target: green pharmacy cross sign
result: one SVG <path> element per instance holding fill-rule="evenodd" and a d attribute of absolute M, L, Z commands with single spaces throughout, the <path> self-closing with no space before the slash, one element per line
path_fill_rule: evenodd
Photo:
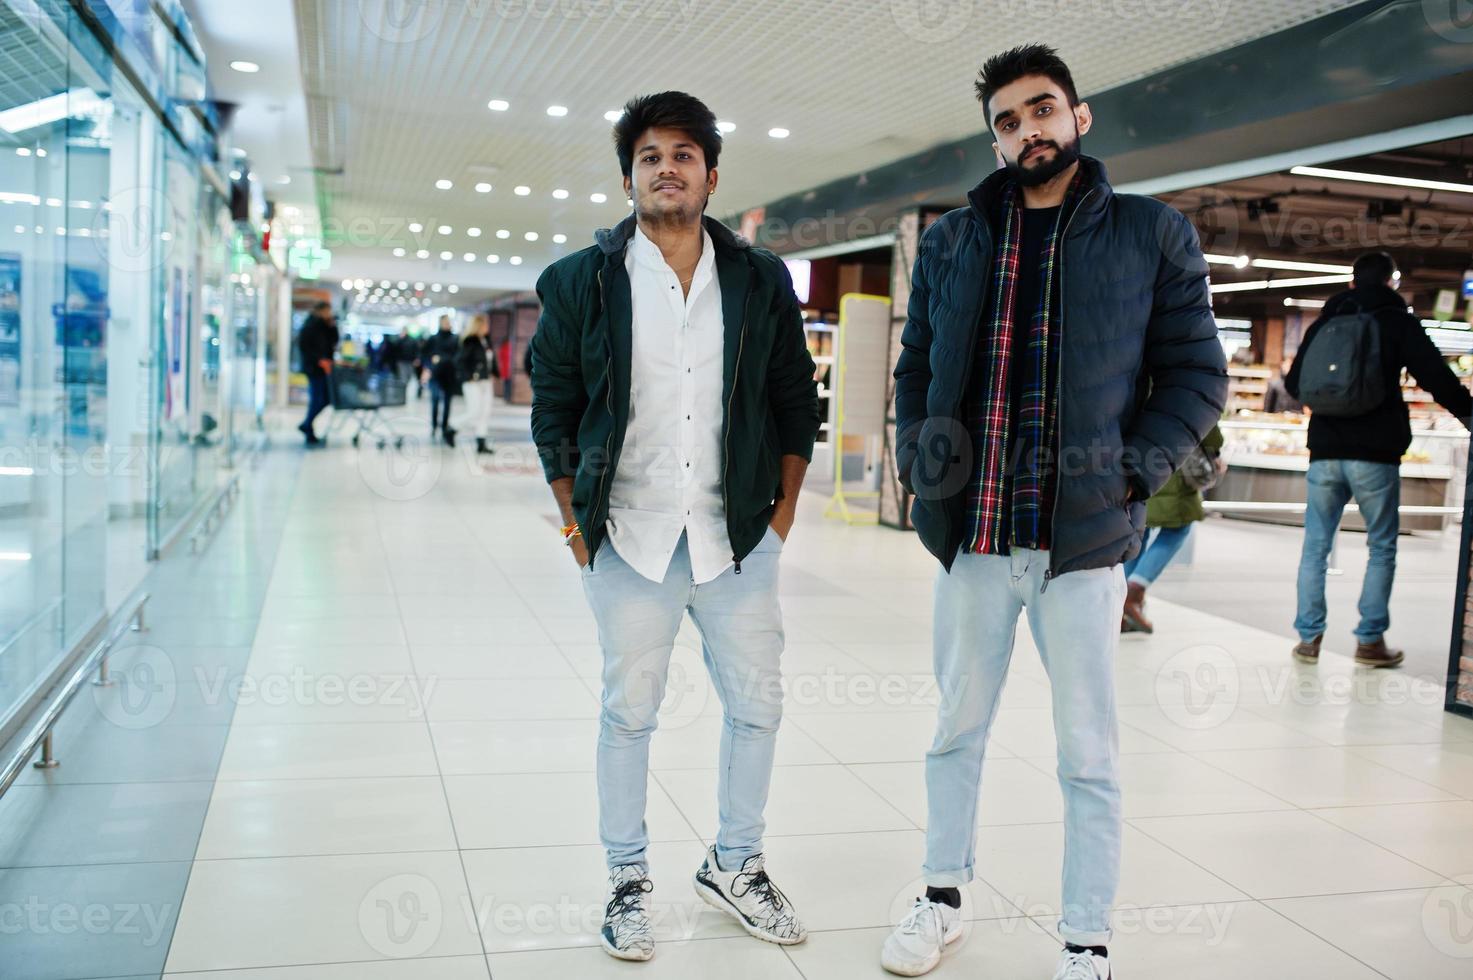
<path fill-rule="evenodd" d="M 313 239 L 299 239 L 291 244 L 288 253 L 288 264 L 301 279 L 315 280 L 330 267 L 332 257 L 331 252 L 321 246 L 320 241 Z"/>

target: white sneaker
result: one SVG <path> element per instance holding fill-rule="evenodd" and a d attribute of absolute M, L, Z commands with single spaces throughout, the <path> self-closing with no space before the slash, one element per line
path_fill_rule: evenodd
<path fill-rule="evenodd" d="M 610 872 L 611 897 L 607 905 L 600 936 L 603 947 L 611 955 L 622 960 L 645 961 L 654 956 L 654 944 L 648 912 L 645 906 L 645 897 L 653 888 L 642 865 L 628 864 L 614 867 Z"/>
<path fill-rule="evenodd" d="M 918 976 L 928 973 L 939 963 L 945 946 L 957 940 L 962 934 L 961 911 L 945 904 L 918 897 L 913 908 L 884 942 L 881 954 L 881 965 L 886 971 L 903 976 Z"/>
<path fill-rule="evenodd" d="M 1100 957 L 1087 950 L 1077 953 L 1071 952 L 1067 948 L 1061 952 L 1058 968 L 1052 980 L 1111 980 L 1112 974 L 1108 957 Z"/>
<path fill-rule="evenodd" d="M 759 854 L 747 859 L 739 872 L 722 871 L 713 847 L 708 849 L 706 859 L 695 875 L 694 883 L 697 894 L 709 905 L 734 917 L 751 936 L 784 946 L 802 943 L 806 938 L 806 932 L 787 897 L 772 883 L 765 872 L 763 856 Z"/>

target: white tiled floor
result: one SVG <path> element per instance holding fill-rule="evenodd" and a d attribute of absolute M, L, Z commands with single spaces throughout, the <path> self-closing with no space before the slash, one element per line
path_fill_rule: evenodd
<path fill-rule="evenodd" d="M 928 636 L 933 563 L 910 534 L 823 522 L 818 492 L 810 493 L 783 560 L 789 698 L 769 804 L 768 866 L 814 930 L 807 944 L 785 950 L 749 939 L 698 903 L 687 883 L 714 831 L 719 710 L 690 632 L 682 635 L 662 730 L 653 738 L 649 814 L 659 955 L 641 968 L 613 962 L 595 947 L 604 887 L 593 776 L 600 656 L 575 569 L 557 541 L 549 496 L 526 446 L 507 443 L 490 465 L 434 448 L 419 461 L 439 474 L 419 484 L 385 470 L 386 456 L 334 447 L 304 461 L 167 963 L 168 975 L 261 980 L 685 977 L 879 978 L 878 946 L 917 890 L 926 816 L 922 762 L 935 714 Z M 1473 976 L 1473 723 L 1439 711 L 1440 693 L 1411 678 L 1366 677 L 1333 654 L 1316 669 L 1293 665 L 1281 637 L 1154 600 L 1157 635 L 1122 643 L 1118 667 L 1126 837 L 1115 952 L 1122 975 L 1138 978 L 1448 978 Z M 967 939 L 949 952 L 936 977 L 1048 977 L 1054 963 L 1062 829 L 1048 684 L 1024 625 L 987 765 Z"/>

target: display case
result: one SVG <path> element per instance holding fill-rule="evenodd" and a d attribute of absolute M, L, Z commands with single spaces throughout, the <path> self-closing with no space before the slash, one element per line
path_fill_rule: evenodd
<path fill-rule="evenodd" d="M 1208 496 L 1215 501 L 1303 503 L 1306 499 L 1305 475 L 1309 464 L 1307 416 L 1244 411 L 1220 423 L 1224 438 L 1223 456 L 1229 471 Z M 1455 477 L 1466 469 L 1469 439 L 1467 430 L 1445 413 L 1413 415 L 1413 440 L 1401 464 L 1403 506 L 1463 506 L 1463 481 Z M 1225 510 L 1231 516 L 1302 526 L 1302 513 Z M 1441 530 L 1451 519 L 1451 515 L 1403 515 L 1402 530 Z M 1356 513 L 1345 516 L 1344 526 L 1357 529 L 1365 527 Z"/>

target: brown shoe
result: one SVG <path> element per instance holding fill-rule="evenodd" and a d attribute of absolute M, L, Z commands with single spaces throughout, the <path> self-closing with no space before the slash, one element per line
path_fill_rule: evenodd
<path fill-rule="evenodd" d="M 1302 641 L 1293 647 L 1293 655 L 1295 659 L 1307 664 L 1317 664 L 1319 657 L 1322 635 L 1315 637 L 1313 641 Z"/>
<path fill-rule="evenodd" d="M 1153 625 L 1144 615 L 1143 608 L 1146 592 L 1145 586 L 1130 581 L 1128 585 L 1127 597 L 1124 604 L 1123 617 L 1125 625 L 1129 627 L 1128 632 L 1139 632 L 1149 634 L 1153 633 Z"/>
<path fill-rule="evenodd" d="M 1404 653 L 1399 650 L 1389 650 L 1383 638 L 1371 644 L 1358 643 L 1355 656 L 1355 662 L 1361 665 L 1374 668 L 1388 668 L 1400 666 L 1404 659 Z"/>

